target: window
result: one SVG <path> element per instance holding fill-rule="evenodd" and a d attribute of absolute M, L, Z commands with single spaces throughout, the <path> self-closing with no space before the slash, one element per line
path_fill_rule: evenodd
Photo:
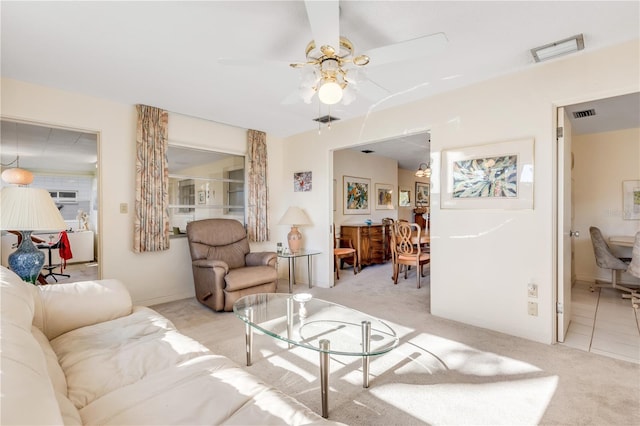
<path fill-rule="evenodd" d="M 170 144 L 167 155 L 169 166 L 169 203 L 170 225 L 174 235 L 181 235 L 185 231 L 187 223 L 191 221 L 209 218 L 231 218 L 245 224 L 245 190 L 244 173 L 245 161 L 244 156 L 177 146 Z"/>

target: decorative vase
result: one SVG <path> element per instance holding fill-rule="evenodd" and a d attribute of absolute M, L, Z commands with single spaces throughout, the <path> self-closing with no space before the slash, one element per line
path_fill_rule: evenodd
<path fill-rule="evenodd" d="M 288 242 L 290 253 L 296 253 L 301 250 L 302 240 L 302 235 L 298 230 L 297 226 L 291 226 L 291 230 L 288 234 Z"/>
<path fill-rule="evenodd" d="M 9 267 L 24 281 L 35 284 L 44 264 L 45 259 L 45 255 L 35 247 L 31 239 L 32 231 L 20 231 L 22 238 L 21 242 L 16 251 L 10 254 L 8 258 Z"/>

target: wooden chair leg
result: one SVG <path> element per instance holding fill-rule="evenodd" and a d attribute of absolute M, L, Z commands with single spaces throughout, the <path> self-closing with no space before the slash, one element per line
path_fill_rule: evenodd
<path fill-rule="evenodd" d="M 334 261 L 336 272 L 336 279 L 339 280 L 339 276 L 340 262 L 336 257 L 334 257 Z"/>

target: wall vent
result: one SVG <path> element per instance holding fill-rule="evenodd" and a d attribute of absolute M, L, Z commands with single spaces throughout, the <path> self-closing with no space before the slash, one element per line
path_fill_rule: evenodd
<path fill-rule="evenodd" d="M 367 154 L 374 153 L 375 151 L 368 149 L 363 149 L 365 150 L 361 150 L 361 152 Z"/>
<path fill-rule="evenodd" d="M 328 115 L 326 115 L 314 119 L 312 120 L 324 124 L 340 120 L 339 118 Z"/>
<path fill-rule="evenodd" d="M 597 115 L 596 114 L 594 109 L 591 109 L 587 110 L 573 112 L 574 119 L 575 118 L 582 118 L 589 117 Z"/>

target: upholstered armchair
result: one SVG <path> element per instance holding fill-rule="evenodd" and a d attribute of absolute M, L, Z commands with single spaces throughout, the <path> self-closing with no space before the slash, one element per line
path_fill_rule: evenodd
<path fill-rule="evenodd" d="M 276 260 L 277 256 L 275 252 L 257 252 L 251 253 L 245 229 L 241 223 L 232 219 L 206 219 L 187 223 L 187 236 L 189 244 L 196 295 L 199 302 L 216 311 L 232 311 L 234 302 L 245 295 L 260 293 L 276 292 L 277 280 Z"/>

